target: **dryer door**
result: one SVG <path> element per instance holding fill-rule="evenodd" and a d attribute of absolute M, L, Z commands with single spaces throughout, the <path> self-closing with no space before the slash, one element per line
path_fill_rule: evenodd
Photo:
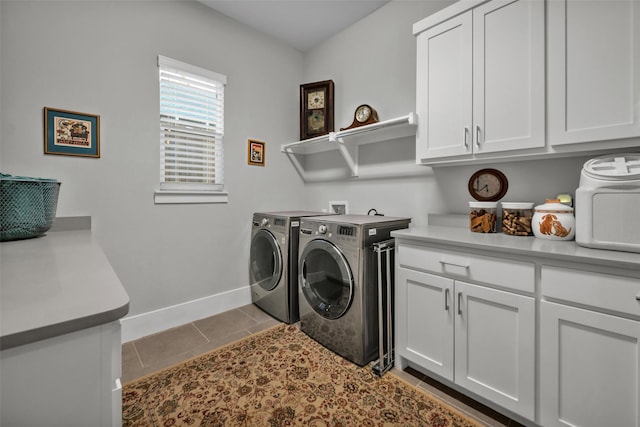
<path fill-rule="evenodd" d="M 261 229 L 253 236 L 251 241 L 250 254 L 250 275 L 251 285 L 257 284 L 264 289 L 269 291 L 275 288 L 278 284 L 282 275 L 283 265 L 282 253 L 277 241 L 273 234 L 267 230 Z"/>
<path fill-rule="evenodd" d="M 342 316 L 348 309 L 352 301 L 354 281 L 350 267 L 343 253 L 334 245 L 326 240 L 316 239 L 308 243 L 300 256 L 300 269 L 299 277 L 302 291 L 306 300 L 315 311 L 322 316 L 329 319 L 336 319 Z"/>

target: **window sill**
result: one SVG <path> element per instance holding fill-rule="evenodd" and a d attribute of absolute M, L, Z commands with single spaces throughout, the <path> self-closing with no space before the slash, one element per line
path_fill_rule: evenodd
<path fill-rule="evenodd" d="M 228 203 L 228 193 L 224 192 L 191 191 L 190 191 L 157 190 L 154 194 L 154 204 L 199 204 L 206 203 L 210 204 L 215 203 Z"/>

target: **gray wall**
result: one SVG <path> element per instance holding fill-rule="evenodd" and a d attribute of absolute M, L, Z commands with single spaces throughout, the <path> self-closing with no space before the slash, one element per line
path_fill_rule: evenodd
<path fill-rule="evenodd" d="M 303 185 L 287 159 L 279 153 L 280 142 L 298 138 L 298 85 L 302 82 L 303 54 L 236 23 L 197 2 L 182 1 L 42 2 L 1 0 L 1 130 L 0 171 L 18 175 L 53 177 L 62 182 L 57 216 L 91 215 L 95 233 L 131 298 L 131 314 L 142 313 L 246 286 L 250 222 L 253 210 L 301 209 L 299 195 Z M 229 195 L 229 204 L 175 205 L 153 205 L 153 192 L 158 186 L 159 172 L 158 75 L 155 57 L 161 54 L 227 75 L 225 106 L 225 180 Z M 43 106 L 101 115 L 101 159 L 79 158 L 43 154 Z M 247 138 L 267 141 L 266 167 L 247 166 Z"/>
<path fill-rule="evenodd" d="M 131 314 L 139 314 L 246 286 L 251 212 L 292 209 L 327 209 L 329 200 L 348 200 L 351 213 L 365 213 L 372 207 L 387 215 L 412 216 L 414 224 L 426 224 L 428 213 L 466 213 L 468 199 L 467 180 L 477 165 L 423 170 L 429 174 L 412 177 L 384 179 L 347 178 L 338 182 L 303 184 L 286 156 L 279 152 L 280 144 L 298 139 L 298 90 L 301 83 L 333 79 L 336 85 L 335 128 L 350 125 L 356 105 L 367 102 L 376 108 L 382 121 L 415 111 L 415 43 L 411 24 L 452 2 L 395 0 L 305 55 L 240 25 L 194 1 L 35 2 L 1 0 L 0 5 L 1 28 L 0 57 L 0 170 L 5 173 L 58 178 L 62 183 L 58 216 L 91 215 L 96 235 L 131 298 Z M 225 171 L 230 203 L 218 205 L 153 205 L 153 191 L 158 187 L 158 160 L 157 53 L 228 75 L 226 102 Z M 46 106 L 101 115 L 101 159 L 43 155 L 42 108 Z M 510 177 L 509 201 L 539 201 L 560 191 L 575 191 L 583 158 L 496 165 Z M 414 139 L 404 139 L 364 146 L 360 158 L 364 166 L 414 159 Z M 267 142 L 266 168 L 246 165 L 246 142 L 249 137 Z M 341 167 L 345 164 L 334 152 L 308 156 L 306 163 L 310 169 Z"/>

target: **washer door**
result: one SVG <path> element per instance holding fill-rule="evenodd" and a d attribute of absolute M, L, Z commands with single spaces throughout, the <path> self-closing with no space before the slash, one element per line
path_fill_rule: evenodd
<path fill-rule="evenodd" d="M 351 270 L 346 259 L 340 250 L 333 244 L 325 240 L 317 239 L 310 242 L 306 245 L 300 257 L 300 284 L 305 298 L 314 311 L 328 319 L 336 319 L 344 315 L 351 303 L 353 296 L 353 290 L 354 282 Z"/>
<path fill-rule="evenodd" d="M 278 284 L 282 275 L 283 263 L 281 250 L 274 235 L 267 230 L 261 229 L 253 237 L 251 241 L 250 254 L 250 276 L 251 284 L 257 284 L 264 289 L 269 291 L 275 288 Z"/>

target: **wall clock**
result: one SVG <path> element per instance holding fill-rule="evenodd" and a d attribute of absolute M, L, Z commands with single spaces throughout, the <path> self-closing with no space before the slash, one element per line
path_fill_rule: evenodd
<path fill-rule="evenodd" d="M 334 131 L 334 84 L 332 80 L 328 80 L 318 82 L 300 85 L 300 139 L 303 140 L 323 135 Z"/>
<path fill-rule="evenodd" d="M 362 104 L 356 108 L 352 124 L 349 126 L 344 128 L 340 128 L 341 131 L 369 124 L 378 122 L 378 116 L 376 110 L 368 104 Z"/>
<path fill-rule="evenodd" d="M 475 200 L 482 201 L 498 201 L 505 195 L 508 189 L 508 181 L 505 175 L 499 170 L 487 168 L 478 171 L 473 174 L 469 180 L 468 185 L 468 191 Z"/>

